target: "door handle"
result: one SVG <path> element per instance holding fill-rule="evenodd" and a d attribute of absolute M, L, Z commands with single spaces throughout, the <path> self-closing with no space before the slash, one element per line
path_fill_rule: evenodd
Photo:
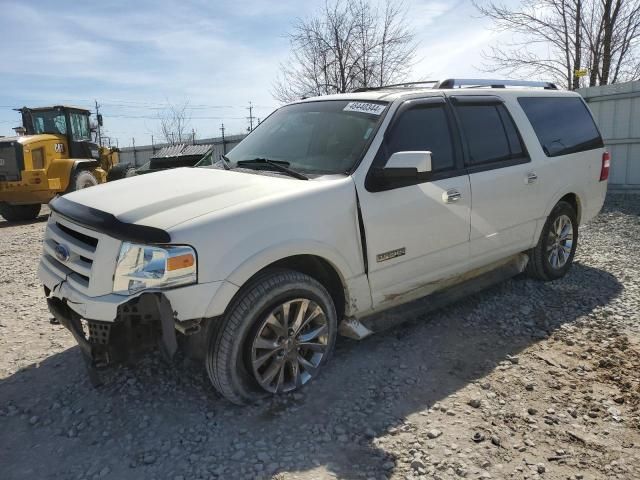
<path fill-rule="evenodd" d="M 534 172 L 528 172 L 526 176 L 525 183 L 528 184 L 533 184 L 537 182 L 538 178 L 537 174 Z"/>
<path fill-rule="evenodd" d="M 462 197 L 461 193 L 456 189 L 450 189 L 448 190 L 442 194 L 442 198 L 445 203 L 453 203 L 459 201 Z"/>

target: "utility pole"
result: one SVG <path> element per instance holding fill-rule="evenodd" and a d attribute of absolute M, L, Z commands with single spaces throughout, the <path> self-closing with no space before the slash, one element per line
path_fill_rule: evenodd
<path fill-rule="evenodd" d="M 134 165 L 137 165 L 137 158 L 136 151 L 135 138 L 132 137 L 132 142 L 134 157 Z"/>
<path fill-rule="evenodd" d="M 192 127 L 191 137 L 192 135 L 192 144 L 195 144 L 195 131 Z"/>
<path fill-rule="evenodd" d="M 223 154 L 227 155 L 226 154 L 226 149 L 225 134 L 225 130 L 224 123 L 222 123 L 220 128 L 222 137 L 222 140 Z"/>
<path fill-rule="evenodd" d="M 102 118 L 99 112 L 99 105 L 96 98 L 95 102 L 96 116 L 97 124 L 97 128 L 98 146 L 102 146 L 101 132 L 101 128 Z"/>
<path fill-rule="evenodd" d="M 249 120 L 249 127 L 248 131 L 251 132 L 253 129 L 253 122 L 254 118 L 253 113 L 253 106 L 251 100 L 249 103 L 249 107 L 247 108 L 249 112 L 249 117 L 246 118 Z"/>

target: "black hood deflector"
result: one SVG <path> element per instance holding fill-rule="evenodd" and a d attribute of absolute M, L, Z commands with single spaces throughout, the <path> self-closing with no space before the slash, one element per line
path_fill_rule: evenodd
<path fill-rule="evenodd" d="M 142 225 L 123 222 L 112 214 L 77 203 L 62 197 L 56 197 L 49 204 L 51 210 L 81 225 L 121 240 L 149 244 L 165 244 L 170 243 L 171 238 L 168 232 L 159 228 Z"/>

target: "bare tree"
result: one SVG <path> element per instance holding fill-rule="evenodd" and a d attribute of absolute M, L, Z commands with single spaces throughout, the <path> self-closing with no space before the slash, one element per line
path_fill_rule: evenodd
<path fill-rule="evenodd" d="M 194 134 L 190 126 L 190 117 L 188 113 L 188 102 L 175 105 L 168 102 L 166 109 L 159 114 L 158 118 L 160 122 L 160 133 L 165 143 L 173 145 L 185 143 L 193 140 Z"/>
<path fill-rule="evenodd" d="M 288 37 L 291 45 L 291 52 L 289 61 L 281 65 L 281 73 L 273 88 L 274 97 L 283 102 L 310 96 L 349 92 L 358 88 L 376 86 L 403 80 L 411 69 L 416 49 L 414 35 L 408 27 L 406 6 L 398 0 L 386 0 L 381 10 L 365 0 L 333 0 L 332 4 L 327 2 L 316 15 L 308 19 L 297 19 Z"/>
<path fill-rule="evenodd" d="M 493 20 L 495 31 L 513 33 L 511 40 L 498 46 L 493 46 L 483 54 L 486 60 L 485 71 L 503 72 L 509 75 L 547 77 L 567 88 L 574 89 L 580 86 L 580 70 L 587 68 L 590 86 L 636 79 L 640 70 L 638 51 L 640 39 L 640 0 L 524 0 L 515 9 L 496 2 L 473 2 L 482 15 Z"/>

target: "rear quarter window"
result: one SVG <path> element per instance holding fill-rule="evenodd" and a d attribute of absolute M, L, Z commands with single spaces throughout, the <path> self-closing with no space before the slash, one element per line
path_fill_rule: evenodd
<path fill-rule="evenodd" d="M 552 157 L 604 147 L 601 136 L 593 119 L 587 107 L 581 98 L 577 97 L 519 97 L 518 101 L 529 120 L 546 155 Z"/>

